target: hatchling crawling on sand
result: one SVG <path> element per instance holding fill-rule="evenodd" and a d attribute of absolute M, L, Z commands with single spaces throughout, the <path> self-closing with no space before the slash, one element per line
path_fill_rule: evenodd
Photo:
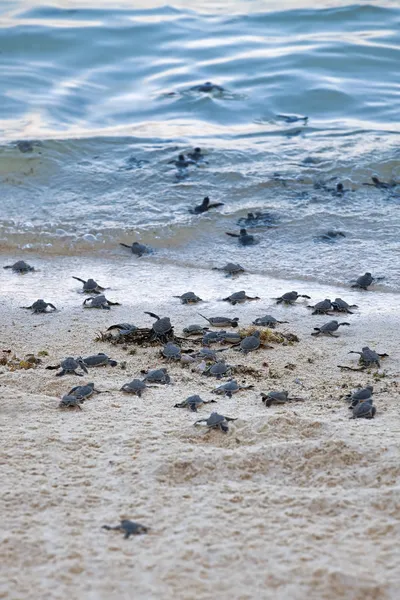
<path fill-rule="evenodd" d="M 192 395 L 180 403 L 175 404 L 174 407 L 183 408 L 187 408 L 193 412 L 197 412 L 197 409 L 204 404 L 215 403 L 215 401 L 211 400 L 207 402 L 202 399 L 199 395 Z"/>
<path fill-rule="evenodd" d="M 192 213 L 193 214 L 201 214 L 213 208 L 216 208 L 224 205 L 225 204 L 221 202 L 213 203 L 210 202 L 210 198 L 208 196 L 203 199 L 202 204 L 198 205 L 188 211 Z"/>
<path fill-rule="evenodd" d="M 332 305 L 333 311 L 337 312 L 341 312 L 349 314 L 353 314 L 353 312 L 349 309 L 355 309 L 359 307 L 356 305 L 349 305 L 347 302 L 340 298 L 335 298 L 335 299 L 332 303 Z"/>
<path fill-rule="evenodd" d="M 354 419 L 359 418 L 364 418 L 371 419 L 376 415 L 376 409 L 373 405 L 373 401 L 371 397 L 369 399 L 359 402 L 353 407 L 352 414 L 350 418 Z"/>
<path fill-rule="evenodd" d="M 241 343 L 242 337 L 239 331 L 226 331 L 222 330 L 224 331 L 218 331 L 217 333 L 218 337 L 218 341 L 222 343 L 239 344 Z"/>
<path fill-rule="evenodd" d="M 74 396 L 79 400 L 83 401 L 90 397 L 95 393 L 102 393 L 96 390 L 94 386 L 95 384 L 91 382 L 84 385 L 74 387 L 68 392 L 67 396 Z"/>
<path fill-rule="evenodd" d="M 104 294 L 100 294 L 95 296 L 91 297 L 85 299 L 83 303 L 84 308 L 90 308 L 110 310 L 111 306 L 121 305 L 117 302 L 112 302 L 107 299 Z"/>
<path fill-rule="evenodd" d="M 261 394 L 262 400 L 266 407 L 270 407 L 273 404 L 284 404 L 289 402 L 304 401 L 304 399 L 299 397 L 289 398 L 289 393 L 286 391 L 272 391 L 266 394 L 262 392 Z"/>
<path fill-rule="evenodd" d="M 75 409 L 82 410 L 81 406 L 80 405 L 82 401 L 83 400 L 74 395 L 69 395 L 69 394 L 63 396 L 58 406 L 60 408 L 64 409 L 71 408 Z"/>
<path fill-rule="evenodd" d="M 183 329 L 183 333 L 187 336 L 196 335 L 201 335 L 207 332 L 209 328 L 198 324 L 192 324 L 190 325 L 189 325 Z"/>
<path fill-rule="evenodd" d="M 47 367 L 47 369 L 56 369 L 61 367 L 61 371 L 55 375 L 59 377 L 68 374 L 73 374 L 79 376 L 83 376 L 83 373 L 77 373 L 76 371 L 79 367 L 86 373 L 88 373 L 86 366 L 81 356 L 76 359 L 72 357 L 68 357 L 62 361 L 59 365 Z"/>
<path fill-rule="evenodd" d="M 199 313 L 199 315 L 209 322 L 211 326 L 218 327 L 236 327 L 238 326 L 239 318 L 237 317 L 232 318 L 223 316 L 211 317 L 209 318 Z"/>
<path fill-rule="evenodd" d="M 357 351 L 350 351 L 349 353 L 359 354 L 360 358 L 359 359 L 360 364 L 365 367 L 369 367 L 376 366 L 380 369 L 380 358 L 385 358 L 383 357 L 389 356 L 385 353 L 380 354 L 373 350 L 368 347 L 363 347 L 361 352 Z"/>
<path fill-rule="evenodd" d="M 288 323 L 287 321 L 278 321 L 277 319 L 270 315 L 265 315 L 265 316 L 258 318 L 253 321 L 253 325 L 268 327 L 274 329 L 277 324 L 281 324 Z"/>
<path fill-rule="evenodd" d="M 209 430 L 213 428 L 219 429 L 223 432 L 226 433 L 229 431 L 228 422 L 237 420 L 236 418 L 232 418 L 221 415 L 215 412 L 214 412 L 206 419 L 202 419 L 198 420 L 194 423 L 195 427 L 201 423 L 205 423 L 205 425 Z"/>
<path fill-rule="evenodd" d="M 151 253 L 153 251 L 152 248 L 138 242 L 134 242 L 130 245 L 128 245 L 124 243 L 120 243 L 120 245 L 127 248 L 131 250 L 132 254 L 133 254 L 139 257 L 142 257 L 143 255 Z"/>
<path fill-rule="evenodd" d="M 234 276 L 245 271 L 245 270 L 240 264 L 236 263 L 227 263 L 225 266 L 221 267 L 213 267 L 213 270 L 216 270 L 225 272 L 227 276 Z"/>
<path fill-rule="evenodd" d="M 168 360 L 180 360 L 181 358 L 181 348 L 172 342 L 167 342 L 161 351 L 162 356 Z"/>
<path fill-rule="evenodd" d="M 258 300 L 261 298 L 257 297 L 251 297 L 247 296 L 245 290 L 240 290 L 242 291 L 236 292 L 225 298 L 223 298 L 223 301 L 227 301 L 233 305 L 247 301 Z"/>
<path fill-rule="evenodd" d="M 72 276 L 74 279 L 83 283 L 83 288 L 82 290 L 84 293 L 99 294 L 107 289 L 101 286 L 93 279 L 84 280 L 75 276 Z"/>
<path fill-rule="evenodd" d="M 167 368 L 163 368 L 159 369 L 154 369 L 147 372 L 143 380 L 151 383 L 168 384 L 170 383 L 170 377 L 167 372 Z"/>
<path fill-rule="evenodd" d="M 245 228 L 241 228 L 239 234 L 229 232 L 225 232 L 227 236 L 238 238 L 239 245 L 240 244 L 244 246 L 253 245 L 257 243 L 258 243 L 258 241 L 256 237 L 251 234 L 247 233 L 247 231 Z"/>
<path fill-rule="evenodd" d="M 132 381 L 125 384 L 120 388 L 120 391 L 131 394 L 136 395 L 140 397 L 145 389 L 151 386 L 147 386 L 145 382 L 139 379 L 133 379 Z"/>
<path fill-rule="evenodd" d="M 8 265 L 3 267 L 5 269 L 11 269 L 15 272 L 18 273 L 25 273 L 36 270 L 31 266 L 23 260 L 19 260 L 12 265 Z"/>
<path fill-rule="evenodd" d="M 142 525 L 138 523 L 125 519 L 121 520 L 120 524 L 116 526 L 103 525 L 102 528 L 106 530 L 115 530 L 120 531 L 124 533 L 124 539 L 128 539 L 132 535 L 137 535 L 144 534 L 148 533 L 149 528 Z"/>
<path fill-rule="evenodd" d="M 339 323 L 335 320 L 332 320 L 325 324 L 320 327 L 314 327 L 315 332 L 310 334 L 313 336 L 317 336 L 321 334 L 326 335 L 333 337 L 339 337 L 332 334 L 336 331 L 337 331 L 340 326 L 350 326 L 350 323 L 345 322 Z"/>
<path fill-rule="evenodd" d="M 57 310 L 55 306 L 51 303 L 46 302 L 42 299 L 38 299 L 38 300 L 34 302 L 31 306 L 24 306 L 20 308 L 27 309 L 32 309 L 32 312 L 36 314 L 40 313 L 44 313 Z M 49 307 L 50 311 L 47 310 Z"/>
<path fill-rule="evenodd" d="M 375 278 L 368 272 L 365 273 L 365 274 L 357 278 L 356 282 L 350 287 L 360 289 L 367 290 L 370 285 L 375 281 Z"/>
<path fill-rule="evenodd" d="M 168 341 L 167 337 L 173 334 L 173 328 L 169 317 L 160 317 L 154 313 L 145 311 L 145 314 L 147 314 L 156 320 L 152 326 L 153 335 L 152 340 Z"/>
<path fill-rule="evenodd" d="M 360 389 L 350 393 L 345 396 L 345 400 L 350 404 L 349 408 L 352 408 L 361 401 L 364 401 L 371 398 L 373 393 L 373 386 L 370 385 L 365 388 Z"/>
<path fill-rule="evenodd" d="M 251 389 L 255 387 L 252 385 L 243 386 L 237 383 L 237 381 L 231 378 L 229 381 L 216 388 L 211 392 L 220 395 L 224 395 L 231 398 L 233 394 L 241 390 Z"/>
<path fill-rule="evenodd" d="M 219 361 L 214 364 L 210 365 L 203 373 L 204 375 L 217 377 L 215 378 L 220 379 L 225 375 L 229 375 L 231 371 L 231 366 L 226 364 L 225 361 Z"/>
<path fill-rule="evenodd" d="M 330 299 L 326 299 L 317 303 L 313 306 L 309 306 L 307 307 L 313 309 L 312 315 L 319 314 L 329 314 L 333 309 L 332 303 Z"/>
<path fill-rule="evenodd" d="M 276 298 L 277 304 L 282 304 L 280 303 L 288 304 L 292 304 L 299 298 L 304 298 L 309 299 L 311 298 L 307 295 L 303 294 L 298 294 L 297 291 L 292 291 L 284 294 L 280 297 Z"/>
<path fill-rule="evenodd" d="M 196 293 L 190 291 L 183 294 L 179 296 L 173 296 L 174 298 L 178 298 L 180 299 L 182 304 L 195 304 L 199 302 L 202 302 L 202 299 L 195 294 Z"/>
<path fill-rule="evenodd" d="M 238 350 L 245 354 L 249 354 L 248 353 L 256 350 L 260 347 L 261 343 L 260 335 L 260 331 L 255 331 L 251 335 L 244 337 L 240 343 Z"/>
<path fill-rule="evenodd" d="M 111 359 L 104 353 L 97 353 L 99 354 L 89 356 L 82 359 L 86 367 L 108 366 L 114 367 L 118 365 L 117 361 Z"/>
<path fill-rule="evenodd" d="M 117 328 L 119 335 L 127 335 L 137 330 L 138 328 L 134 324 L 126 323 L 120 323 L 111 326 L 107 328 L 107 331 L 111 331 Z"/>

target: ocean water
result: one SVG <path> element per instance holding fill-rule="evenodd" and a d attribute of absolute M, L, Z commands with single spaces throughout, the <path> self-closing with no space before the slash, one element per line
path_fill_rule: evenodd
<path fill-rule="evenodd" d="M 376 1 L 353 4 L 344 1 L 312 3 L 307 0 L 278 2 L 233 0 L 162 3 L 95 0 L 1 1 L 0 158 L 1 205 L 0 214 L 0 251 L 10 259 L 78 255 L 105 260 L 131 260 L 129 253 L 117 243 L 139 240 L 156 248 L 147 262 L 205 269 L 230 261 L 239 262 L 251 272 L 279 279 L 294 279 L 338 286 L 367 271 L 385 277 L 379 285 L 382 292 L 400 290 L 400 8 L 397 1 Z M 238 220 L 251 211 L 270 212 L 272 225 L 253 229 L 259 243 L 246 249 L 224 233 L 238 231 Z M 205 160 L 180 172 L 170 161 L 198 146 L 203 149 Z M 207 195 L 224 206 L 199 217 L 188 212 Z M 208 80 L 224 89 L 207 94 L 191 88 Z M 387 190 L 367 185 L 372 176 L 393 184 Z M 332 240 L 320 238 L 330 230 L 344 233 Z M 309 119 L 290 122 L 278 115 L 295 115 Z M 345 194 L 335 194 L 337 182 L 344 184 Z"/>

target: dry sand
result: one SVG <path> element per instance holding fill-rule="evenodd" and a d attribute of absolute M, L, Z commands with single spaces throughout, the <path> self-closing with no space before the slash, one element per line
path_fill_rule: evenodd
<path fill-rule="evenodd" d="M 299 335 L 300 343 L 243 356 L 232 350 L 225 353 L 228 364 L 252 366 L 262 374 L 259 378 L 239 375 L 238 380 L 254 384 L 254 389 L 237 393 L 232 399 L 218 397 L 217 412 L 238 418 L 227 434 L 193 428 L 194 419 L 209 415 L 209 407 L 200 407 L 198 415 L 172 406 L 194 392 L 209 400 L 217 382 L 178 365 L 167 365 L 174 384 L 147 390 L 141 398 L 122 395 L 118 388 L 145 369 L 164 365 L 157 346 L 141 350 L 133 357 L 124 349 L 92 341 L 96 332 L 115 322 L 132 321 L 142 325 L 152 321 L 141 312 L 146 309 L 171 314 L 178 334 L 184 324 L 199 321 L 196 307 L 185 307 L 170 299 L 171 293 L 197 288 L 176 278 L 162 303 L 148 305 L 121 292 L 108 294 L 111 299 L 125 299 L 124 306 L 105 311 L 84 311 L 71 292 L 75 306 L 67 305 L 53 315 L 32 315 L 16 308 L 32 295 L 2 298 L 0 349 L 12 349 L 18 356 L 46 349 L 50 354 L 37 369 L 12 371 L 0 366 L 2 450 L 2 531 L 1 558 L 3 577 L 0 598 L 119 600 L 130 599 L 222 599 L 345 600 L 399 599 L 400 578 L 399 528 L 400 486 L 398 343 L 399 319 L 396 311 L 374 310 L 374 291 L 358 296 L 365 309 L 348 318 L 353 326 L 340 329 L 340 338 L 311 338 L 310 330 L 330 318 L 312 317 L 304 306 L 267 311 L 286 316 L 290 323 L 279 328 Z M 91 369 L 89 377 L 55 377 L 55 372 L 43 368 L 69 355 L 85 355 L 103 351 L 119 361 L 127 360 L 127 367 Z M 340 396 L 349 389 L 374 382 L 377 412 L 375 420 L 349 420 L 349 410 Z M 347 351 L 367 345 L 389 355 L 379 372 L 387 375 L 375 383 L 372 373 L 340 372 L 336 364 L 357 365 L 356 358 Z M 82 411 L 62 411 L 57 408 L 60 397 L 80 381 L 95 381 L 97 389 L 109 391 L 85 401 Z M 207 314 L 239 314 L 244 323 L 263 313 L 264 301 L 235 308 L 223 303 L 200 307 Z M 121 518 L 130 518 L 151 527 L 151 533 L 125 540 L 120 533 L 100 529 L 103 524 L 116 525 Z M 259 393 L 282 388 L 307 399 L 304 403 L 264 408 Z M 239 283 L 227 283 L 223 292 L 250 288 Z M 51 301 L 49 289 L 41 295 Z"/>

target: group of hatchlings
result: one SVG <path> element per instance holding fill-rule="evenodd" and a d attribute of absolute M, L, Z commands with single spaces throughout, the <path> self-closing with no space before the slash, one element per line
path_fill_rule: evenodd
<path fill-rule="evenodd" d="M 227 348 L 215 351 L 209 347 L 211 343 L 227 343 L 244 354 L 257 350 L 264 345 L 259 330 L 254 330 L 244 337 L 237 330 L 239 319 L 221 316 L 209 317 L 199 314 L 207 322 L 207 326 L 195 324 L 187 326 L 183 331 L 187 339 L 193 336 L 201 336 L 202 350 L 185 354 L 175 341 L 183 339 L 173 336 L 173 327 L 169 318 L 146 312 L 155 320 L 151 328 L 141 330 L 131 323 L 119 323 L 108 328 L 109 333 L 116 331 L 116 336 L 121 338 L 145 331 L 150 342 L 157 341 L 164 344 L 160 354 L 168 361 L 178 360 L 184 363 L 196 362 L 198 371 L 218 379 L 231 374 L 231 367 L 217 357 L 217 352 L 221 352 Z M 62 369 L 55 375 L 59 377 L 69 374 L 84 376 L 78 370 L 88 373 L 88 368 L 99 366 L 116 366 L 117 362 L 102 352 L 83 358 L 67 357 L 57 365 L 46 367 L 50 369 Z M 374 418 L 376 411 L 373 401 L 373 386 L 368 386 L 350 393 L 345 397 L 352 412 L 352 418 Z M 123 385 L 120 391 L 140 397 L 147 388 L 170 383 L 170 378 L 165 367 L 147 371 L 142 379 L 137 378 Z M 73 278 L 83 283 L 83 292 L 92 295 L 83 302 L 84 307 L 110 310 L 110 307 L 119 303 L 109 301 L 104 295 L 105 288 L 92 279 Z M 61 398 L 60 408 L 71 408 L 81 410 L 81 403 L 100 391 L 95 389 L 95 384 L 91 382 L 83 385 L 74 386 Z M 309 307 L 314 315 L 331 315 L 335 313 L 353 314 L 352 309 L 359 308 L 337 297 L 333 302 L 328 298 Z M 204 424 L 208 430 L 217 429 L 224 433 L 229 432 L 229 422 L 237 419 L 213 412 L 208 417 L 197 420 L 194 425 Z M 297 397 L 290 397 L 287 391 L 272 391 L 260 394 L 265 407 L 305 400 Z M 358 354 L 361 370 L 372 366 L 380 367 L 380 359 L 387 355 L 378 353 L 366 346 L 360 351 L 350 351 Z M 241 385 L 231 377 L 227 382 L 215 388 L 212 393 L 229 397 L 240 390 L 253 388 L 253 385 Z M 146 533 L 148 528 L 129 520 L 123 520 L 117 527 L 103 526 L 107 529 L 123 530 L 126 538 L 133 534 Z M 325 335 L 333 337 L 340 326 L 348 326 L 350 323 L 332 320 L 314 329 L 313 336 Z M 212 403 L 216 400 L 204 401 L 197 393 L 176 404 L 176 408 L 186 408 L 195 412 L 203 405 Z M 22 307 L 39 314 L 57 310 L 53 304 L 40 299 L 30 306 Z M 311 298 L 292 290 L 275 299 L 277 304 L 291 305 L 299 298 Z M 254 320 L 252 325 L 271 328 L 287 321 L 279 321 L 271 315 L 265 315 Z M 234 305 L 260 298 L 250 297 L 242 290 L 222 299 Z M 375 281 L 369 272 L 357 279 L 352 287 L 366 289 Z M 19 273 L 27 273 L 35 269 L 23 261 L 19 261 L 12 265 L 4 267 Z M 219 269 L 232 277 L 245 270 L 238 264 L 230 263 Z M 183 304 L 195 304 L 202 301 L 194 292 L 187 292 L 178 297 Z M 134 242 L 130 248 L 138 257 L 149 251 L 145 245 Z M 210 331 L 208 325 L 220 330 Z M 235 329 L 226 332 L 226 327 Z M 356 370 L 350 367 L 341 367 Z"/>

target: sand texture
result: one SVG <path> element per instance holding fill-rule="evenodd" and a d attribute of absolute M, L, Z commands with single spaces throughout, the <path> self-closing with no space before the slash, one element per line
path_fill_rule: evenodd
<path fill-rule="evenodd" d="M 376 298 L 384 306 L 384 295 L 353 293 L 362 309 L 348 318 L 352 327 L 339 329 L 339 339 L 310 337 L 311 328 L 331 318 L 312 316 L 302 300 L 296 307 L 274 309 L 270 300 L 233 307 L 216 301 L 197 307 L 184 307 L 170 296 L 191 289 L 204 296 L 200 275 L 189 284 L 174 276 L 168 289 L 152 290 L 162 301 L 146 303 L 137 290 L 127 294 L 121 289 L 107 295 L 124 303 L 107 311 L 83 310 L 76 290 L 68 291 L 72 303 L 60 301 L 59 313 L 37 316 L 17 308 L 32 298 L 25 279 L 12 298 L 9 294 L 1 299 L 1 350 L 11 349 L 18 357 L 44 350 L 50 353 L 36 369 L 11 371 L 5 366 L 0 366 L 2 491 L 1 496 L 2 531 L 1 558 L 3 577 L 0 598 L 120 600 L 125 599 L 250 599 L 299 600 L 310 599 L 389 600 L 399 598 L 400 566 L 398 543 L 400 535 L 400 453 L 398 311 L 374 309 Z M 290 322 L 278 330 L 298 334 L 300 343 L 260 350 L 245 357 L 231 349 L 224 356 L 228 364 L 254 368 L 253 374 L 236 371 L 237 379 L 255 387 L 228 398 L 209 393 L 219 383 L 178 364 L 168 364 L 159 356 L 159 346 L 140 348 L 134 356 L 122 347 L 93 341 L 97 332 L 116 322 L 128 321 L 147 326 L 153 321 L 142 313 L 145 309 L 171 315 L 177 334 L 190 322 L 202 322 L 197 313 L 239 315 L 244 325 L 267 311 Z M 88 377 L 58 376 L 44 368 L 69 355 L 86 355 L 103 351 L 128 365 L 91 369 Z M 202 406 L 196 414 L 173 405 L 197 392 L 206 400 L 217 399 L 212 409 L 237 419 L 226 434 L 193 427 L 194 420 L 210 415 L 210 407 Z M 340 397 L 348 390 L 371 383 L 375 386 L 377 414 L 374 420 L 350 420 L 348 406 Z M 141 398 L 120 393 L 121 384 L 141 375 L 140 370 L 166 365 L 174 384 L 146 390 Z M 389 354 L 379 371 L 343 372 L 336 365 L 358 366 L 356 356 L 347 353 L 366 345 Z M 58 410 L 59 398 L 73 386 L 91 380 L 102 393 L 84 402 L 81 411 Z M 126 517 L 151 527 L 149 534 L 125 540 L 120 532 L 101 529 L 104 524 L 114 525 Z M 285 389 L 306 401 L 267 408 L 261 402 L 259 392 Z M 268 291 L 224 280 L 217 273 L 208 294 L 215 297 L 218 283 L 223 282 L 223 293 L 243 289 L 270 297 L 285 290 L 269 287 Z M 57 297 L 43 279 L 41 296 L 53 302 Z M 327 297 L 321 287 L 315 301 Z"/>

